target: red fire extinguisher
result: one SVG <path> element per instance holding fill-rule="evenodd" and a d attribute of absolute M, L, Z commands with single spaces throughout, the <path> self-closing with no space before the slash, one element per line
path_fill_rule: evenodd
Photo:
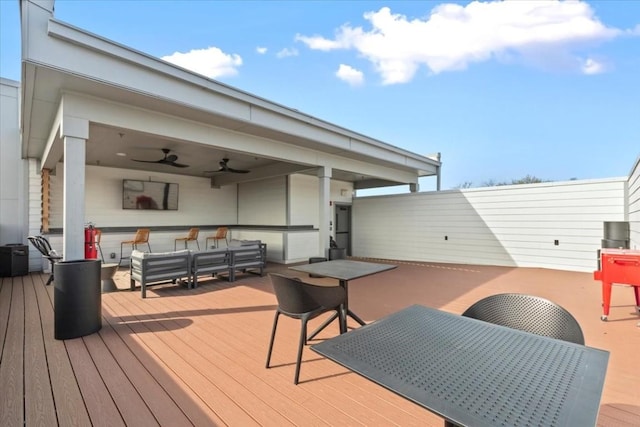
<path fill-rule="evenodd" d="M 85 226 L 85 250 L 84 254 L 86 259 L 98 259 L 97 252 L 97 248 L 95 242 L 95 237 L 96 233 L 93 224 L 89 224 Z"/>

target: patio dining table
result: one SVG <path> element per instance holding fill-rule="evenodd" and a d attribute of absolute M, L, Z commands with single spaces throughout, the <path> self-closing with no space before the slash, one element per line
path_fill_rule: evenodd
<path fill-rule="evenodd" d="M 396 265 L 349 260 L 341 259 L 323 262 L 289 267 L 293 270 L 304 272 L 318 276 L 323 276 L 333 278 L 339 280 L 339 285 L 345 289 L 346 295 L 344 306 L 345 314 L 351 317 L 361 325 L 367 324 L 349 308 L 348 298 L 349 300 L 348 285 L 349 281 L 396 268 Z M 308 339 L 312 339 L 318 332 L 335 319 L 336 314 L 327 320 L 310 335 Z M 346 332 L 346 324 L 340 324 L 341 333 Z"/>
<path fill-rule="evenodd" d="M 537 335 L 418 305 L 414 305 L 365 326 L 311 346 L 312 350 L 381 385 L 444 418 L 446 426 L 456 425 L 463 426 L 592 426 L 596 424 L 608 360 L 609 352 L 573 343 Z"/>

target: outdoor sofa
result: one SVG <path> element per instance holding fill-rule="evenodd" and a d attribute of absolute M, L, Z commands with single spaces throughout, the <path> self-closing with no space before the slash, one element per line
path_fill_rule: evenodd
<path fill-rule="evenodd" d="M 182 250 L 162 253 L 153 253 L 134 250 L 131 255 L 130 274 L 130 289 L 134 291 L 136 282 L 140 283 L 142 298 L 146 298 L 146 287 L 155 285 L 180 282 L 186 283 L 189 288 L 197 286 L 198 276 L 207 275 L 217 276 L 222 273 L 228 275 L 228 281 L 233 282 L 236 278 L 236 271 L 244 272 L 256 270 L 263 276 L 266 263 L 266 244 L 258 242 L 250 242 L 250 244 L 241 244 L 205 251 Z"/>

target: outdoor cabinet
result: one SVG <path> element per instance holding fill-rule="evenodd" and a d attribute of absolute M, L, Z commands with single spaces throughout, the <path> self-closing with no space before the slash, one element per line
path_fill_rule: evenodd
<path fill-rule="evenodd" d="M 60 261 L 54 264 L 54 318 L 55 338 L 61 340 L 75 338 L 91 334 L 100 330 L 102 325 L 101 312 L 101 261 L 97 259 L 86 259 L 88 260 Z"/>
<path fill-rule="evenodd" d="M 22 276 L 28 274 L 28 257 L 29 253 L 28 246 L 20 244 L 7 244 L 9 245 L 0 246 L 0 277 L 7 277 Z"/>

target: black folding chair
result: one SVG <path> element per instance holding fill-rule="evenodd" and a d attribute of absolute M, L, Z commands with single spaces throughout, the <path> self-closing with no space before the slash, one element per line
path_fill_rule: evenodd
<path fill-rule="evenodd" d="M 303 282 L 298 279 L 271 273 L 270 277 L 278 302 L 278 306 L 275 315 L 268 353 L 266 367 L 269 368 L 279 315 L 282 314 L 302 321 L 297 358 L 294 380 L 294 384 L 298 384 L 303 347 L 307 342 L 307 322 L 323 313 L 331 311 L 337 311 L 341 325 L 344 324 L 342 306 L 345 300 L 346 294 L 344 288 L 337 286 L 326 287 L 313 285 Z"/>
<path fill-rule="evenodd" d="M 51 273 L 49 278 L 46 284 L 47 286 L 54 281 L 54 264 L 62 259 L 62 256 L 55 253 L 52 249 L 50 244 L 47 239 L 43 236 L 29 236 L 28 239 L 35 248 L 41 253 L 43 257 L 50 261 L 50 265 Z"/>

